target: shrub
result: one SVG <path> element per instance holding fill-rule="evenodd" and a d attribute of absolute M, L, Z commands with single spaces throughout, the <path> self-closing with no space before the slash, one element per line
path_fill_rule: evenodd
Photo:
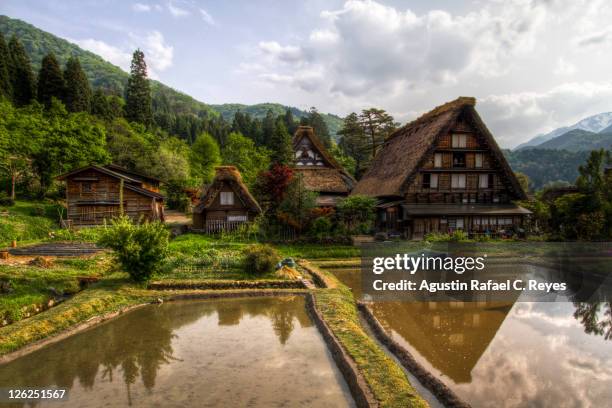
<path fill-rule="evenodd" d="M 244 268 L 246 272 L 258 275 L 268 273 L 273 271 L 275 266 L 279 261 L 280 257 L 277 251 L 271 246 L 263 244 L 259 244 L 255 245 L 251 245 L 245 248 L 243 252 L 244 258 Z"/>
<path fill-rule="evenodd" d="M 169 233 L 163 224 L 159 222 L 146 222 L 138 224 L 133 223 L 129 217 L 123 216 L 112 221 L 112 225 L 102 233 L 99 244 L 112 249 L 116 259 L 129 274 L 134 281 L 141 282 L 149 280 L 152 274 L 160 270 L 167 255 L 169 240 Z"/>
<path fill-rule="evenodd" d="M 361 234 L 370 229 L 371 225 L 375 218 L 375 210 L 376 200 L 371 197 L 360 195 L 353 195 L 338 202 L 337 209 L 338 213 L 341 220 L 352 233 Z"/>
<path fill-rule="evenodd" d="M 0 191 L 0 206 L 12 206 L 16 203 L 15 202 L 6 192 L 2 191 Z"/>
<path fill-rule="evenodd" d="M 315 219 L 312 223 L 309 231 L 312 236 L 318 238 L 316 239 L 321 240 L 326 237 L 327 237 L 331 234 L 332 228 L 332 224 L 331 220 L 327 217 L 322 216 Z"/>

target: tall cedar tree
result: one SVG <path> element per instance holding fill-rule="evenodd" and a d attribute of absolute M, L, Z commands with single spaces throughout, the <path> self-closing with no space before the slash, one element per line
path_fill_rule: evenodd
<path fill-rule="evenodd" d="M 267 146 L 265 147 L 273 148 L 272 141 L 276 126 L 276 121 L 273 112 L 270 110 L 268 110 L 265 117 L 263 118 L 262 125 L 262 137 L 261 144 Z"/>
<path fill-rule="evenodd" d="M 342 129 L 338 132 L 340 136 L 339 145 L 342 152 L 355 160 L 355 167 L 356 177 L 360 178 L 366 170 L 371 156 L 366 143 L 364 131 L 360 123 L 358 115 L 354 112 L 345 117 Z"/>
<path fill-rule="evenodd" d="M 24 47 L 14 34 L 9 42 L 10 61 L 9 74 L 11 78 L 13 93 L 13 102 L 18 106 L 28 105 L 35 96 L 35 80 L 30 61 Z"/>
<path fill-rule="evenodd" d="M 12 89 L 11 78 L 9 74 L 10 66 L 10 55 L 9 51 L 8 46 L 2 33 L 0 31 L 0 96 L 3 96 L 10 100 L 12 97 Z"/>
<path fill-rule="evenodd" d="M 131 71 L 126 90 L 126 98 L 125 115 L 128 120 L 144 124 L 145 126 L 149 126 L 152 122 L 152 106 L 150 85 L 147 76 L 147 68 L 144 53 L 138 48 L 133 54 L 131 65 Z"/>
<path fill-rule="evenodd" d="M 368 149 L 370 150 L 370 157 L 373 159 L 384 142 L 387 137 L 396 129 L 397 125 L 394 121 L 393 117 L 383 110 L 375 108 L 371 108 L 363 111 L 359 117 L 360 122 L 367 140 Z"/>
<path fill-rule="evenodd" d="M 324 120 L 322 116 L 315 107 L 311 107 L 308 116 L 301 119 L 301 124 L 313 127 L 315 134 L 324 145 L 327 149 L 331 147 L 331 138 L 328 127 Z"/>
<path fill-rule="evenodd" d="M 66 86 L 58 61 L 53 53 L 49 53 L 44 57 L 42 61 L 38 79 L 38 101 L 48 109 L 51 105 L 51 100 L 54 97 L 61 101 L 64 101 Z"/>
<path fill-rule="evenodd" d="M 287 109 L 283 118 L 284 124 L 286 128 L 290 135 L 294 135 L 296 130 L 297 130 L 297 124 L 294 118 L 293 114 L 290 109 Z"/>
<path fill-rule="evenodd" d="M 279 117 L 276 124 L 271 140 L 271 159 L 272 163 L 287 165 L 291 165 L 293 162 L 293 152 L 292 139 L 286 128 L 282 117 Z"/>
<path fill-rule="evenodd" d="M 66 64 L 66 68 L 64 72 L 64 79 L 66 83 L 65 100 L 67 109 L 72 112 L 91 112 L 91 105 L 92 93 L 90 85 L 85 73 L 83 70 L 77 57 L 71 57 Z"/>

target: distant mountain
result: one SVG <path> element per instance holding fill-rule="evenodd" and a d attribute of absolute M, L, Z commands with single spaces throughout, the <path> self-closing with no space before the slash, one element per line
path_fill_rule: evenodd
<path fill-rule="evenodd" d="M 92 86 L 108 89 L 122 95 L 128 78 L 128 73 L 93 53 L 85 50 L 76 45 L 23 21 L 0 15 L 0 30 L 8 41 L 14 33 L 23 44 L 32 62 L 34 71 L 38 71 L 43 57 L 49 52 L 53 52 L 63 67 L 69 56 L 77 56 Z M 186 94 L 169 87 L 158 81 L 151 81 L 152 85 L 153 107 L 159 106 L 175 114 L 192 114 L 200 116 L 208 114 L 215 115 L 221 114 L 226 120 L 231 120 L 235 112 L 239 110 L 260 118 L 270 109 L 277 115 L 284 114 L 286 109 L 291 109 L 294 115 L 299 119 L 308 113 L 293 107 L 288 107 L 275 103 L 267 103 L 252 105 L 233 104 L 211 105 L 201 102 Z M 335 136 L 342 125 L 342 119 L 336 115 L 321 113 L 330 131 L 331 135 Z"/>
<path fill-rule="evenodd" d="M 565 181 L 573 184 L 578 176 L 578 167 L 586 162 L 589 152 L 587 151 L 580 151 L 572 152 L 565 150 L 558 150 L 530 148 L 512 151 L 506 149 L 504 153 L 510 165 L 515 172 L 521 172 L 527 175 L 531 182 L 531 187 L 536 190 L 540 189 L 548 183 L 556 181 Z"/>
<path fill-rule="evenodd" d="M 215 105 L 210 106 L 222 115 L 224 119 L 231 121 L 235 113 L 239 111 L 244 113 L 248 113 L 252 116 L 260 119 L 266 116 L 269 109 L 276 115 L 284 115 L 287 109 L 290 109 L 295 118 L 300 119 L 308 115 L 308 112 L 296 108 L 283 105 L 276 103 L 264 103 L 252 105 L 248 105 L 232 103 Z M 338 131 L 343 127 L 343 119 L 338 116 L 332 114 L 320 113 L 326 123 L 332 137 L 336 138 Z"/>
<path fill-rule="evenodd" d="M 567 132 L 548 141 L 533 147 L 528 147 L 528 149 L 554 149 L 558 150 L 562 149 L 574 152 L 581 151 L 589 151 L 602 148 L 608 149 L 612 147 L 612 128 L 610 133 L 597 133 L 579 129 L 575 129 Z"/>
<path fill-rule="evenodd" d="M 531 139 L 527 142 L 518 146 L 513 150 L 519 150 L 528 147 L 538 146 L 548 141 L 564 134 L 572 130 L 577 129 L 585 130 L 591 132 L 597 133 L 602 131 L 607 128 L 612 126 L 612 111 L 591 116 L 581 120 L 573 125 L 559 128 L 548 133 L 539 135 Z"/>

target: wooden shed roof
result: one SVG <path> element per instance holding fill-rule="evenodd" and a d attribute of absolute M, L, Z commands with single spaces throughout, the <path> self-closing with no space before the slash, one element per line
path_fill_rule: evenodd
<path fill-rule="evenodd" d="M 257 213 L 261 213 L 262 211 L 256 199 L 252 196 L 247 187 L 242 180 L 241 174 L 235 166 L 219 166 L 215 168 L 216 173 L 213 181 L 206 189 L 199 203 L 194 209 L 194 213 L 201 213 L 211 205 L 225 184 L 229 185 L 237 196 L 248 209 Z"/>
<path fill-rule="evenodd" d="M 439 137 L 450 132 L 460 115 L 465 114 L 485 139 L 493 154 L 500 165 L 515 194 L 517 199 L 525 199 L 526 196 L 497 143 L 475 109 L 476 99 L 471 97 L 461 97 L 439 106 L 393 132 L 387 139 L 373 161 L 372 165 L 353 189 L 352 194 L 360 194 L 378 197 L 402 197 L 407 187 L 415 176 L 417 171 L 433 152 Z"/>

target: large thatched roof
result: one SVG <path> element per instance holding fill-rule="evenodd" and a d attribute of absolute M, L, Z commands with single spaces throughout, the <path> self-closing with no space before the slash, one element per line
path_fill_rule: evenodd
<path fill-rule="evenodd" d="M 319 139 L 315 134 L 313 128 L 309 126 L 299 126 L 294 135 L 293 140 L 293 146 L 295 151 L 304 137 L 308 138 L 312 146 L 322 156 L 325 166 L 297 166 L 293 168 L 295 172 L 302 175 L 306 189 L 313 191 L 324 193 L 335 193 L 346 194 L 350 193 L 356 182 L 353 177 L 344 170 L 344 169 L 327 150 Z"/>
<path fill-rule="evenodd" d="M 224 185 L 229 185 L 236 195 L 249 210 L 257 213 L 261 213 L 261 209 L 258 203 L 249 191 L 247 187 L 242 180 L 241 174 L 235 166 L 219 166 L 215 168 L 215 177 L 213 181 L 204 193 L 200 202 L 194 209 L 194 213 L 201 213 L 205 210 L 212 204 Z"/>
<path fill-rule="evenodd" d="M 517 199 L 522 199 L 526 198 L 525 194 L 492 135 L 478 114 L 475 109 L 475 98 L 469 97 L 459 97 L 457 99 L 439 106 L 395 131 L 385 142 L 382 148 L 375 157 L 371 167 L 357 184 L 352 193 L 380 197 L 404 197 L 405 190 L 415 176 L 417 171 L 430 156 L 435 148 L 437 139 L 441 136 L 448 133 L 461 115 L 472 123 L 485 140 L 502 169 Z"/>

